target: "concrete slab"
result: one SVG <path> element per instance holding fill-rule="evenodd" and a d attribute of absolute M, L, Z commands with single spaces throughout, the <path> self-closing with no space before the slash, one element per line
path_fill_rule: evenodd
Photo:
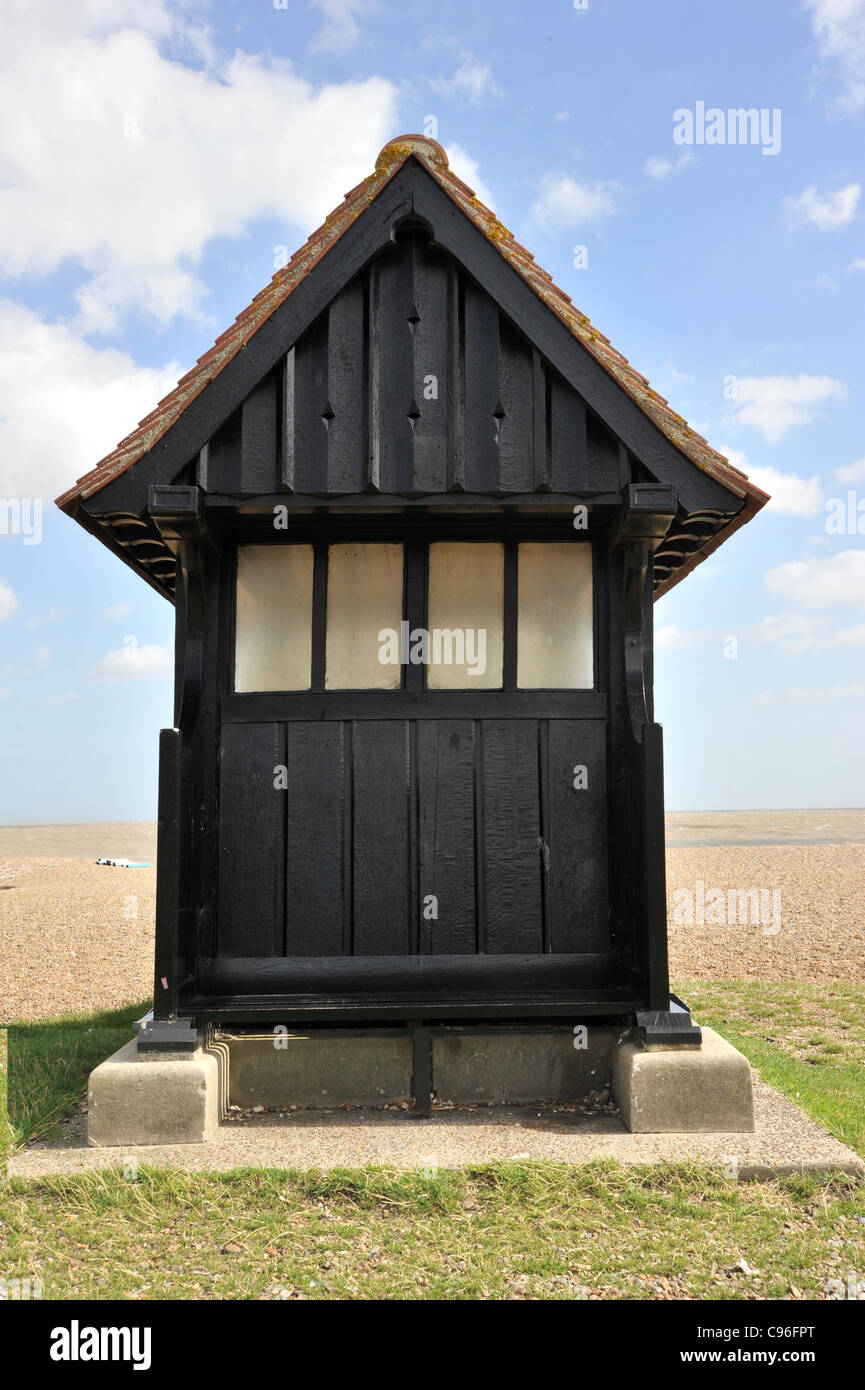
<path fill-rule="evenodd" d="M 613 1047 L 618 1034 L 616 1029 L 590 1028 L 584 1037 L 585 1047 L 575 1047 L 573 1032 L 562 1030 L 487 1033 L 447 1032 L 433 1035 L 433 1088 L 439 1102 L 502 1104 L 524 1103 L 534 1101 L 575 1099 L 606 1090 L 610 1083 Z"/>
<path fill-rule="evenodd" d="M 667 1046 L 622 1042 L 613 1058 L 613 1092 L 625 1124 L 634 1133 L 687 1133 L 752 1132 L 754 1121 L 751 1070 L 747 1059 L 712 1028 L 703 1027 L 701 1046 Z"/>
<path fill-rule="evenodd" d="M 437 1110 L 425 1121 L 400 1110 L 303 1111 L 245 1116 L 222 1125 L 208 1144 L 179 1144 L 120 1149 L 87 1147 L 85 1118 L 71 1120 L 62 1139 L 41 1141 L 11 1158 L 8 1175 L 33 1178 L 57 1172 L 74 1173 L 122 1166 L 132 1156 L 142 1164 L 194 1171 L 224 1171 L 247 1166 L 306 1169 L 356 1168 L 371 1164 L 402 1168 L 451 1168 L 500 1160 L 541 1159 L 577 1164 L 608 1158 L 627 1164 L 679 1162 L 718 1166 L 732 1181 L 804 1171 L 845 1172 L 861 1177 L 865 1169 L 860 1158 L 758 1078 L 754 1082 L 755 1124 L 754 1133 L 710 1134 L 636 1134 L 628 1132 L 615 1113 L 583 1113 L 576 1107 L 477 1107 Z"/>
<path fill-rule="evenodd" d="M 88 1081 L 88 1143 L 93 1146 L 123 1147 L 174 1144 L 202 1144 L 216 1135 L 223 1111 L 224 1095 L 224 1055 L 219 1048 L 182 1052 L 139 1053 L 134 1039 L 93 1070 Z"/>
<path fill-rule="evenodd" d="M 224 1035 L 222 1040 L 230 1055 L 230 1102 L 243 1108 L 295 1105 L 300 1108 L 331 1108 L 342 1104 L 369 1105 L 396 1103 L 410 1099 L 412 1080 L 412 1047 L 408 1035 L 384 1032 L 363 1034 L 324 1029 L 306 1032 Z"/>

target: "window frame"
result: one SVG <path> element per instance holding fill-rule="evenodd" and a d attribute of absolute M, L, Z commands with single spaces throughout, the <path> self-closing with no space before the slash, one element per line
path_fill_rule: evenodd
<path fill-rule="evenodd" d="M 220 660 L 222 693 L 238 700 L 276 698 L 287 701 L 341 702 L 348 696 L 394 699 L 408 693 L 441 704 L 444 718 L 449 702 L 478 701 L 486 708 L 491 698 L 518 697 L 523 704 L 537 697 L 577 697 L 605 692 L 609 681 L 609 654 L 600 636 L 608 625 L 607 557 L 594 532 L 575 536 L 570 521 L 556 526 L 548 517 L 541 528 L 522 519 L 506 518 L 496 527 L 457 526 L 444 524 L 419 526 L 377 524 L 372 517 L 346 526 L 293 524 L 291 537 L 237 529 L 225 569 L 227 593 L 223 607 L 227 620 L 222 626 L 228 650 L 223 649 Z M 428 544 L 439 541 L 468 542 L 499 541 L 504 549 L 503 642 L 503 685 L 493 688 L 427 689 L 426 666 L 403 665 L 400 685 L 391 689 L 325 687 L 327 570 L 328 548 L 331 544 L 403 543 L 402 619 L 414 627 L 428 627 Z M 308 690 L 260 691 L 235 691 L 237 556 L 241 545 L 265 544 L 313 544 L 311 685 Z M 518 687 L 518 545 L 527 540 L 592 545 L 592 627 L 593 685 L 573 687 Z"/>

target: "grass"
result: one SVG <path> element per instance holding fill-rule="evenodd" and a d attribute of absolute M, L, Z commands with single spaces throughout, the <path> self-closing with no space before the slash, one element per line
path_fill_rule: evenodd
<path fill-rule="evenodd" d="M 130 1039 L 133 1033 L 132 1025 L 150 1006 L 146 1003 L 139 1003 L 117 1010 L 101 1012 L 90 1016 L 75 1015 L 29 1024 L 12 1025 L 8 1029 L 9 1075 L 8 1114 L 13 1146 L 55 1135 L 61 1122 L 80 1108 L 90 1070 Z"/>
<path fill-rule="evenodd" d="M 45 1299 L 467 1299 L 740 1299 L 826 1296 L 828 1282 L 865 1269 L 865 1190 L 851 1178 L 805 1176 L 773 1182 L 732 1184 L 717 1170 L 665 1166 L 634 1170 L 603 1162 L 576 1168 L 554 1163 L 527 1161 L 478 1166 L 431 1176 L 380 1169 L 320 1173 L 250 1169 L 217 1175 L 128 1168 L 25 1182 L 14 1178 L 0 1197 L 0 1229 L 7 1245 L 2 1267 L 19 1278 L 42 1279 Z"/>
<path fill-rule="evenodd" d="M 524 1299 L 715 1299 L 820 1298 L 841 1290 L 851 1275 L 865 1280 L 865 1188 L 852 1177 L 822 1175 L 735 1184 L 720 1169 L 669 1165 L 633 1169 L 603 1161 L 580 1167 L 537 1161 L 499 1163 L 425 1175 L 378 1168 L 321 1172 L 248 1169 L 227 1173 L 187 1173 L 141 1167 L 120 1155 L 116 1169 L 7 1183 L 0 1190 L 0 1275 L 42 1280 L 45 1299 Z M 701 1021 L 720 1028 L 771 1082 L 852 1147 L 865 1152 L 864 990 L 852 985 L 814 986 L 702 982 L 679 987 Z M 89 1069 L 131 1036 L 131 1024 L 145 1005 L 109 1013 L 10 1028 L 10 1116 L 16 1141 L 51 1133 L 78 1108 Z"/>
<path fill-rule="evenodd" d="M 865 987 L 846 982 L 809 985 L 794 983 L 724 981 L 684 983 L 678 987 L 700 1021 L 716 1028 L 747 1056 L 762 1078 L 803 1109 L 820 1124 L 861 1155 L 865 1155 Z"/>

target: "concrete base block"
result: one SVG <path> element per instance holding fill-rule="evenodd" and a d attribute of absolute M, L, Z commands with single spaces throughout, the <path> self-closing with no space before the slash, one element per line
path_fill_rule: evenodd
<path fill-rule="evenodd" d="M 562 1031 L 475 1033 L 444 1033 L 433 1037 L 433 1074 L 436 1097 L 439 1101 L 463 1103 L 515 1104 L 548 1100 L 566 1100 L 582 1098 L 609 1085 L 611 1058 L 615 1032 L 589 1028 L 585 1048 L 575 1048 L 573 1033 Z"/>
<path fill-rule="evenodd" d="M 412 1084 L 412 1046 L 407 1035 L 390 1033 L 354 1034 L 336 1029 L 317 1032 L 294 1032 L 270 1035 L 235 1035 L 225 1039 L 230 1053 L 230 1102 L 243 1108 L 293 1105 L 301 1109 L 331 1109 L 344 1103 L 359 1106 L 401 1103 L 410 1099 Z"/>
<path fill-rule="evenodd" d="M 223 1110 L 226 1087 L 226 1058 L 220 1050 L 199 1048 L 194 1052 L 139 1052 L 134 1039 L 91 1072 L 88 1085 L 88 1144 L 96 1146 L 131 1146 L 205 1142 L 215 1136 Z"/>
<path fill-rule="evenodd" d="M 630 1042 L 620 1043 L 613 1058 L 613 1091 L 625 1124 L 633 1133 L 683 1133 L 754 1132 L 754 1116 L 751 1071 L 747 1059 L 711 1028 L 702 1027 L 702 1043 L 699 1047 L 654 1045 L 646 1047 Z"/>

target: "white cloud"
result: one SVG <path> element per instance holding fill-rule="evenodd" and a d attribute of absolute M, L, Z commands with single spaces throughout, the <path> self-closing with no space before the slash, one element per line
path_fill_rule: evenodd
<path fill-rule="evenodd" d="M 841 483 L 853 483 L 865 481 L 865 456 L 863 458 L 850 464 L 839 466 L 835 471 L 835 477 Z"/>
<path fill-rule="evenodd" d="M 747 634 L 750 641 L 757 645 L 774 647 L 793 655 L 820 650 L 832 645 L 832 623 L 830 619 L 792 611 L 786 613 L 765 618 L 755 625 Z"/>
<path fill-rule="evenodd" d="M 81 331 L 111 331 L 126 311 L 144 312 L 164 324 L 177 314 L 198 315 L 206 292 L 196 270 L 205 245 L 216 237 L 237 237 L 257 218 L 270 216 L 308 233 L 370 169 L 376 154 L 396 127 L 397 86 L 375 76 L 314 87 L 285 60 L 236 51 L 229 59 L 188 66 L 163 56 L 157 42 L 169 21 L 160 7 L 147 33 L 141 21 L 148 7 L 91 0 L 86 10 L 50 1 L 26 7 L 32 18 L 6 34 L 0 58 L 0 261 L 7 277 L 39 277 L 73 264 L 84 273 L 77 291 Z M 271 272 L 271 245 L 262 248 L 262 280 Z M 76 11 L 78 25 L 70 23 L 65 11 Z"/>
<path fill-rule="evenodd" d="M 847 268 L 848 270 L 865 270 L 865 258 L 860 258 L 853 261 Z"/>
<path fill-rule="evenodd" d="M 805 479 L 790 473 L 786 473 L 771 466 L 756 466 L 746 464 L 742 452 L 723 450 L 736 467 L 742 468 L 752 482 L 772 498 L 766 509 L 802 518 L 814 517 L 821 511 L 823 503 L 823 490 L 818 476 Z"/>
<path fill-rule="evenodd" d="M 531 208 L 530 216 L 544 230 L 577 229 L 589 224 L 601 222 L 616 212 L 615 193 L 617 185 L 610 182 L 581 183 L 569 176 L 548 174 L 541 179 L 538 196 Z"/>
<path fill-rule="evenodd" d="M 814 556 L 806 560 L 786 562 L 768 571 L 764 583 L 771 594 L 807 610 L 816 610 L 839 604 L 865 607 L 865 549 L 842 551 L 827 557 Z"/>
<path fill-rule="evenodd" d="M 7 581 L 0 579 L 0 621 L 3 621 L 14 615 L 18 611 L 19 605 L 18 600 L 14 592 Z"/>
<path fill-rule="evenodd" d="M 40 646 L 34 654 L 33 663 L 37 670 L 44 671 L 49 668 L 51 660 L 51 649 L 47 646 Z"/>
<path fill-rule="evenodd" d="M 454 174 L 473 189 L 479 199 L 489 207 L 494 208 L 495 202 L 494 195 L 480 176 L 478 163 L 458 144 L 452 144 L 445 149 L 449 165 Z"/>
<path fill-rule="evenodd" d="M 487 97 L 500 97 L 502 94 L 494 79 L 489 63 L 480 60 L 467 53 L 463 57 L 453 76 L 447 79 L 443 78 L 428 79 L 430 86 L 442 97 L 449 100 L 462 100 L 479 107 Z"/>
<path fill-rule="evenodd" d="M 57 696 L 46 696 L 44 701 L 48 704 L 54 706 L 59 706 L 79 699 L 80 695 L 74 691 L 68 691 L 61 695 Z"/>
<path fill-rule="evenodd" d="M 56 607 L 52 607 L 44 613 L 38 612 L 29 620 L 28 625 L 31 629 L 36 627 L 44 623 L 60 620 L 63 616 L 62 611 Z"/>
<path fill-rule="evenodd" d="M 836 191 L 821 195 L 813 183 L 799 195 L 786 198 L 783 205 L 786 217 L 794 225 L 813 225 L 822 230 L 836 230 L 848 225 L 855 215 L 861 193 L 861 186 L 857 183 L 851 183 Z"/>
<path fill-rule="evenodd" d="M 664 157 L 649 157 L 644 166 L 644 172 L 656 180 L 662 180 L 679 173 L 686 167 L 695 162 L 695 156 L 689 151 L 685 149 L 675 160 Z"/>
<path fill-rule="evenodd" d="M 0 700 L 3 700 L 11 698 L 11 690 L 4 688 L 0 690 Z"/>
<path fill-rule="evenodd" d="M 171 669 L 171 654 L 168 648 L 158 645 L 140 645 L 134 640 L 126 639 L 121 647 L 108 652 L 90 674 L 90 679 L 101 681 L 115 681 L 148 678 L 167 674 Z"/>
<path fill-rule="evenodd" d="M 4 402 L 0 421 L 0 496 L 33 495 L 49 498 L 69 486 L 115 446 L 176 382 L 183 369 L 177 362 L 160 369 L 137 367 L 128 354 L 111 348 L 95 349 L 63 325 L 45 323 L 32 311 L 17 303 L 0 300 L 0 399 Z"/>
<path fill-rule="evenodd" d="M 109 621 L 113 621 L 121 619 L 127 615 L 132 609 L 131 603 L 125 602 L 119 602 L 119 603 L 107 606 L 103 611 L 103 619 Z"/>
<path fill-rule="evenodd" d="M 378 7 L 373 0 L 311 0 L 312 6 L 322 12 L 323 22 L 311 46 L 311 51 L 333 54 L 344 54 L 356 45 L 360 37 L 360 30 L 356 19 L 374 11 Z M 281 8 L 288 12 L 298 0 L 282 0 Z"/>
<path fill-rule="evenodd" d="M 812 15 L 812 28 L 818 43 L 820 60 L 829 73 L 834 91 L 840 85 L 840 95 L 834 98 L 832 106 L 840 116 L 853 116 L 865 108 L 865 0 L 804 0 Z"/>
<path fill-rule="evenodd" d="M 809 423 L 815 418 L 817 407 L 827 400 L 843 398 L 847 393 L 844 383 L 830 377 L 800 373 L 795 376 L 739 377 L 736 381 L 736 396 L 732 405 L 737 422 L 751 426 L 761 432 L 771 444 L 779 442 L 790 428 Z"/>

